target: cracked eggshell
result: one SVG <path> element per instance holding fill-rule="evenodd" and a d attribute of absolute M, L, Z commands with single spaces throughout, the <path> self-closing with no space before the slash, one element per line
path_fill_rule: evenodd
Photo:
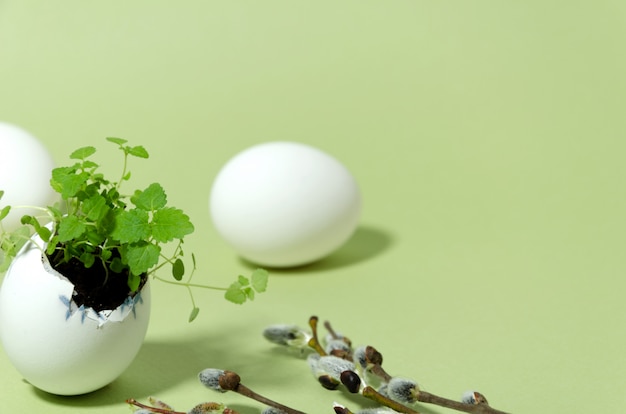
<path fill-rule="evenodd" d="M 307 264 L 323 258 L 339 248 L 350 238 L 357 226 L 361 207 L 361 196 L 356 180 L 342 163 L 330 155 L 314 147 L 300 143 L 279 141 L 260 144 L 249 148 L 236 155 L 225 164 L 215 178 L 210 195 L 209 208 L 214 225 L 218 232 L 234 249 L 243 258 L 258 265 L 270 267 L 291 267 Z"/>
<path fill-rule="evenodd" d="M 41 244 L 41 239 L 36 236 L 31 242 L 27 243 L 13 261 L 0 287 L 0 340 L 7 357 L 25 380 L 41 390 L 58 395 L 80 395 L 99 389 L 110 383 L 125 371 L 137 354 L 143 342 L 148 327 L 150 315 L 150 289 L 148 281 L 141 292 L 141 298 L 129 311 L 128 305 L 98 314 L 91 308 L 80 308 L 70 301 L 74 287 L 72 283 L 48 265 L 36 243 Z"/>

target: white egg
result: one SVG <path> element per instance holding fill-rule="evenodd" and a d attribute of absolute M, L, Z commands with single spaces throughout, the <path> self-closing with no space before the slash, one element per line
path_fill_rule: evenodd
<path fill-rule="evenodd" d="M 50 186 L 51 171 L 54 167 L 53 158 L 45 146 L 36 138 L 28 132 L 17 126 L 8 123 L 0 122 L 0 190 L 5 191 L 0 203 L 0 209 L 9 204 L 13 207 L 22 206 L 31 206 L 44 207 L 51 204 L 57 200 L 57 195 Z M 36 209 L 26 208 L 13 208 L 10 214 L 2 222 L 5 230 L 10 231 L 19 226 L 22 215 L 39 213 Z"/>
<path fill-rule="evenodd" d="M 259 265 L 270 267 L 290 267 L 311 263 L 328 255 L 340 247 L 350 238 L 357 226 L 361 207 L 361 197 L 357 183 L 347 168 L 335 158 L 316 148 L 297 142 L 270 142 L 251 147 L 236 155 L 224 165 L 214 180 L 210 196 L 209 207 L 213 222 L 218 232 L 242 258 Z"/>

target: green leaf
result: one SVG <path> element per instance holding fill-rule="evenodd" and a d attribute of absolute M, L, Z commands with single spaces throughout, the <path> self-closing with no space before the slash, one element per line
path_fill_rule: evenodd
<path fill-rule="evenodd" d="M 47 241 L 51 238 L 51 231 L 47 228 L 41 225 L 35 216 L 25 215 L 21 217 L 21 224 L 28 225 L 32 226 L 36 233 L 40 236 L 42 240 Z"/>
<path fill-rule="evenodd" d="M 123 211 L 115 217 L 115 226 L 111 236 L 122 243 L 129 243 L 136 242 L 147 239 L 150 234 L 149 215 L 146 211 L 138 209 L 133 209 L 131 210 Z"/>
<path fill-rule="evenodd" d="M 34 217 L 29 215 L 23 215 L 20 220 L 21 224 L 26 225 L 31 225 L 36 226 L 38 223 Z"/>
<path fill-rule="evenodd" d="M 116 188 L 112 188 L 107 191 L 103 191 L 103 196 L 113 203 L 116 204 L 119 202 L 120 196 L 119 192 Z"/>
<path fill-rule="evenodd" d="M 267 287 L 269 276 L 267 271 L 263 269 L 257 269 L 252 272 L 251 278 L 251 284 L 255 291 L 260 293 L 265 292 Z"/>
<path fill-rule="evenodd" d="M 9 213 L 11 209 L 11 206 L 6 206 L 0 210 L 0 220 L 4 219 Z"/>
<path fill-rule="evenodd" d="M 191 233 L 194 231 L 194 227 L 190 221 L 188 216 L 183 213 L 182 210 L 171 207 L 157 210 L 154 214 L 151 222 L 152 232 L 152 236 L 159 242 L 168 242 L 174 239 L 181 239 L 186 235 Z"/>
<path fill-rule="evenodd" d="M 102 260 L 107 261 L 111 258 L 112 254 L 112 251 L 107 249 L 103 249 L 100 253 L 100 256 Z"/>
<path fill-rule="evenodd" d="M 124 270 L 125 266 L 122 261 L 119 257 L 114 257 L 109 266 L 109 267 L 112 271 L 116 273 L 120 273 Z"/>
<path fill-rule="evenodd" d="M 246 277 L 242 275 L 239 275 L 238 278 L 238 282 L 242 287 L 244 286 L 248 286 L 250 283 L 249 279 Z"/>
<path fill-rule="evenodd" d="M 5 191 L 4 190 L 0 190 L 0 200 L 4 195 Z"/>
<path fill-rule="evenodd" d="M 90 253 L 84 252 L 80 257 L 79 259 L 83 264 L 85 268 L 89 268 L 92 267 L 95 261 L 95 257 L 94 255 Z"/>
<path fill-rule="evenodd" d="M 255 294 L 254 290 L 250 287 L 247 287 L 243 289 L 243 291 L 248 299 L 250 300 L 254 300 L 255 296 Z"/>
<path fill-rule="evenodd" d="M 92 177 L 94 181 L 100 182 L 103 184 L 107 184 L 108 182 L 109 181 L 105 179 L 103 174 L 99 173 L 97 174 L 93 174 Z"/>
<path fill-rule="evenodd" d="M 189 322 L 193 322 L 196 318 L 198 315 L 200 310 L 198 307 L 194 307 L 191 312 L 189 316 Z"/>
<path fill-rule="evenodd" d="M 247 297 L 245 293 L 244 293 L 242 289 L 242 285 L 238 282 L 233 282 L 226 291 L 224 295 L 225 299 L 236 304 L 242 304 L 246 301 Z"/>
<path fill-rule="evenodd" d="M 82 189 L 78 192 L 76 198 L 81 202 L 83 202 L 88 199 L 97 195 L 99 195 L 99 191 L 98 186 L 93 184 L 88 184 L 90 185 L 87 185 Z"/>
<path fill-rule="evenodd" d="M 86 228 L 85 224 L 78 218 L 70 215 L 62 218 L 59 224 L 58 231 L 58 238 L 59 242 L 66 242 L 78 238 L 85 232 Z"/>
<path fill-rule="evenodd" d="M 266 290 L 268 278 L 268 272 L 262 269 L 256 269 L 252 274 L 252 284 L 247 277 L 240 275 L 238 276 L 237 281 L 232 283 L 228 288 L 224 296 L 228 300 L 237 304 L 242 304 L 249 300 L 254 300 L 256 292 L 260 293 Z"/>
<path fill-rule="evenodd" d="M 51 255 L 53 254 L 56 249 L 56 247 L 58 244 L 58 236 L 54 236 L 50 241 L 47 246 L 46 250 L 46 254 Z"/>
<path fill-rule="evenodd" d="M 106 140 L 113 143 L 120 145 L 120 146 L 128 142 L 126 139 L 119 138 L 113 137 L 106 137 Z"/>
<path fill-rule="evenodd" d="M 131 292 L 136 292 L 138 289 L 141 282 L 141 277 L 132 273 L 129 273 L 127 284 Z"/>
<path fill-rule="evenodd" d="M 173 278 L 179 281 L 181 281 L 185 271 L 184 266 L 182 259 L 178 258 L 173 264 L 172 269 Z"/>
<path fill-rule="evenodd" d="M 40 226 L 36 228 L 36 231 L 39 236 L 42 240 L 46 242 L 49 241 L 52 235 L 50 230 L 46 227 Z"/>
<path fill-rule="evenodd" d="M 78 193 L 89 178 L 89 174 L 85 172 L 76 175 L 76 170 L 72 167 L 59 167 L 52 170 L 52 177 L 50 181 L 51 186 L 56 192 L 60 193 L 63 199 L 67 199 L 74 196 Z"/>
<path fill-rule="evenodd" d="M 131 147 L 129 151 L 129 154 L 140 158 L 145 158 L 145 159 L 149 158 L 149 155 L 146 149 L 142 146 L 134 146 L 136 147 Z"/>
<path fill-rule="evenodd" d="M 92 146 L 87 146 L 78 149 L 71 153 L 70 157 L 68 158 L 83 160 L 94 154 L 96 152 L 96 148 Z"/>
<path fill-rule="evenodd" d="M 159 183 L 153 183 L 143 191 L 137 190 L 131 198 L 131 202 L 137 207 L 149 211 L 153 211 L 161 208 L 165 206 L 167 202 L 167 198 L 164 190 Z"/>
<path fill-rule="evenodd" d="M 146 242 L 142 242 L 134 245 L 129 245 L 126 254 L 126 259 L 129 267 L 132 273 L 139 275 L 146 272 L 155 265 L 157 264 L 161 250 L 159 246 Z"/>
<path fill-rule="evenodd" d="M 106 237 L 102 234 L 95 230 L 88 230 L 86 234 L 86 239 L 93 245 L 99 245 L 104 241 Z M 105 260 L 107 259 L 106 257 Z"/>
<path fill-rule="evenodd" d="M 82 167 L 84 169 L 94 169 L 100 166 L 99 165 L 99 164 L 89 160 L 85 160 L 84 162 L 83 160 Z"/>
<path fill-rule="evenodd" d="M 89 198 L 84 201 L 82 206 L 83 212 L 89 219 L 96 222 L 103 218 L 108 212 L 109 208 L 106 203 L 106 199 L 100 195 L 96 195 Z"/>

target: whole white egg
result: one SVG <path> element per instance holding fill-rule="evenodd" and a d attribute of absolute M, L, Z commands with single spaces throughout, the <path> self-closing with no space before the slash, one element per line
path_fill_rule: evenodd
<path fill-rule="evenodd" d="M 13 208 L 19 206 L 31 206 L 44 207 L 54 203 L 57 199 L 57 194 L 50 186 L 51 171 L 54 167 L 53 158 L 45 146 L 36 138 L 28 132 L 21 128 L 12 124 L 0 122 L 0 190 L 4 190 L 4 194 L 0 201 L 0 209 L 7 205 L 13 206 L 11 213 L 2 221 L 3 228 L 8 231 L 15 230 L 20 224 L 20 218 L 25 214 L 40 214 L 36 209 L 26 208 Z"/>
<path fill-rule="evenodd" d="M 290 267 L 307 264 L 319 260 L 339 248 L 350 238 L 357 226 L 361 207 L 361 198 L 358 186 L 353 176 L 343 164 L 328 154 L 314 147 L 295 142 L 268 142 L 251 147 L 236 155 L 225 164 L 216 176 L 210 193 L 209 208 L 213 222 L 218 232 L 242 258 L 259 265 L 270 267 Z"/>

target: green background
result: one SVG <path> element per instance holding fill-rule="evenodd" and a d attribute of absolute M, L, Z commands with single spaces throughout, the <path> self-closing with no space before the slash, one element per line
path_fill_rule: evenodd
<path fill-rule="evenodd" d="M 259 413 L 261 405 L 235 394 L 216 395 L 198 384 L 195 374 L 208 366 L 238 371 L 247 385 L 261 393 L 310 413 L 332 412 L 333 400 L 357 409 L 361 400 L 319 388 L 303 360 L 279 351 L 260 336 L 266 325 L 284 322 L 305 326 L 311 314 L 330 321 L 357 344 L 373 344 L 383 353 L 388 372 L 416 379 L 427 391 L 457 399 L 467 389 L 481 390 L 496 408 L 515 413 L 617 413 L 626 407 L 625 211 L 626 143 L 626 4 L 622 1 L 356 1 L 233 0 L 229 1 L 0 2 L 0 120 L 24 127 L 44 142 L 60 165 L 74 148 L 89 144 L 99 147 L 98 159 L 117 173 L 118 152 L 103 137 L 118 135 L 150 150 L 150 161 L 136 160 L 131 166 L 136 187 L 159 180 L 167 190 L 170 203 L 187 211 L 197 228 L 185 245 L 198 259 L 197 279 L 222 286 L 249 269 L 217 235 L 208 215 L 207 200 L 213 178 L 228 159 L 249 145 L 272 140 L 294 140 L 319 147 L 344 162 L 359 182 L 364 202 L 359 230 L 342 250 L 314 265 L 292 270 L 272 270 L 269 291 L 243 307 L 226 303 L 219 292 L 195 291 L 202 312 L 193 324 L 185 322 L 191 306 L 185 290 L 153 283 L 153 315 L 144 347 L 129 370 L 110 386 L 89 395 L 67 398 L 46 395 L 25 383 L 0 351 L 1 412 L 92 413 L 126 413 L 125 398 L 155 395 L 184 411 L 202 401 L 219 400 L 247 414 Z M 422 406 L 420 412 L 436 414 L 450 411 Z"/>

